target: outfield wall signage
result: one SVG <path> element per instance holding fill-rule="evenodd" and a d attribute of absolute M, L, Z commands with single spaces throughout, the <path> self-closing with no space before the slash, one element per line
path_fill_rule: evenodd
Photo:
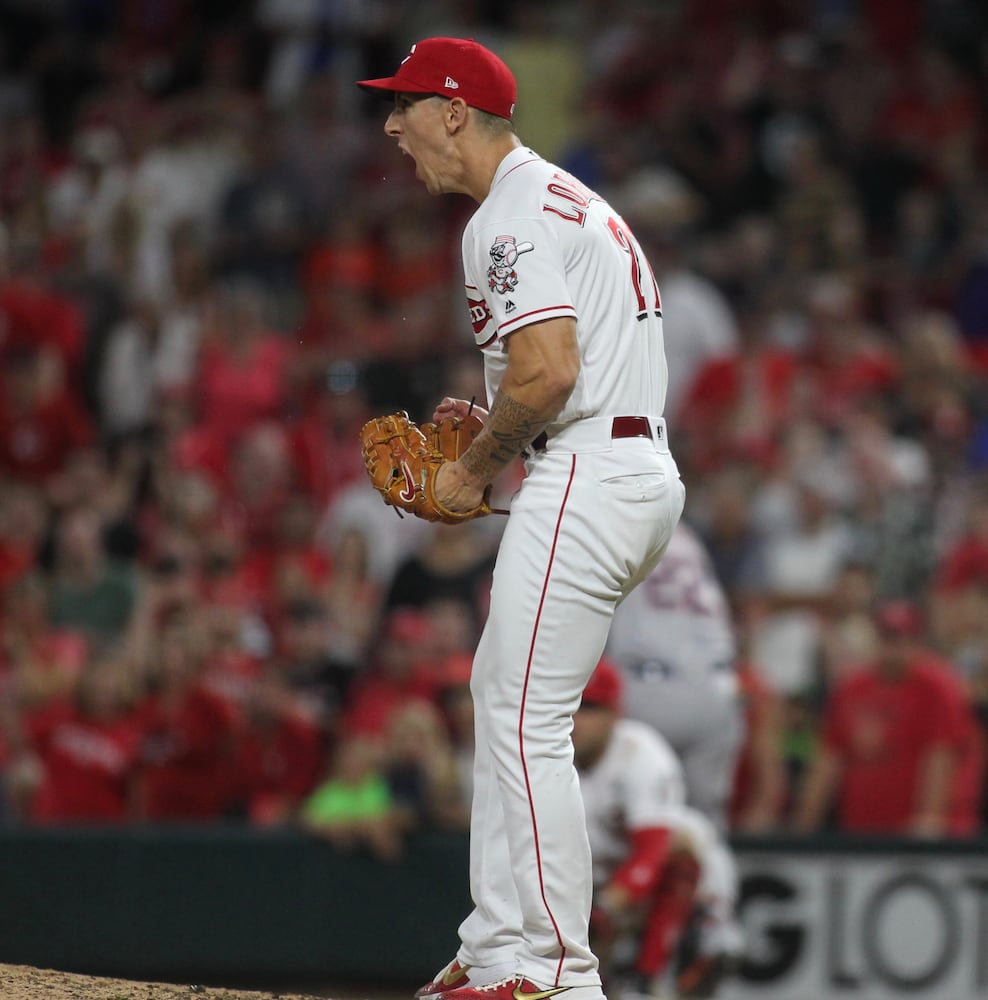
<path fill-rule="evenodd" d="M 741 974 L 725 993 L 725 1000 L 830 1000 L 845 997 L 855 1000 L 984 1000 L 988 997 L 988 847 L 984 854 L 839 853 L 835 854 L 738 852 L 743 887 L 740 914 L 747 941 L 748 954 Z"/>

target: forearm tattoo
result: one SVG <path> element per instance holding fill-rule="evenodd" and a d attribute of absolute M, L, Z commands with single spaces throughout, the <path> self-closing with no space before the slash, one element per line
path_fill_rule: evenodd
<path fill-rule="evenodd" d="M 551 418 L 501 392 L 495 399 L 485 424 L 485 428 L 459 460 L 470 474 L 487 483 L 491 482 L 508 463 L 520 454 L 547 425 Z"/>

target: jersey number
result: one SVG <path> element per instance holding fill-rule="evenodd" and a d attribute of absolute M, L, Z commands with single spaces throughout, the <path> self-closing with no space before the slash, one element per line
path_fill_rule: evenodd
<path fill-rule="evenodd" d="M 652 308 L 656 316 L 661 316 L 661 304 L 658 286 L 650 266 L 641 254 L 640 248 L 624 222 L 612 216 L 607 219 L 607 227 L 620 248 L 629 255 L 631 264 L 631 278 L 637 302 L 637 320 L 643 320 L 648 316 L 649 308 L 646 291 L 654 301 Z M 547 193 L 566 203 L 563 207 L 547 204 L 543 205 L 543 210 L 555 214 L 566 221 L 573 222 L 582 227 L 587 219 L 587 208 L 592 200 L 599 200 L 593 191 L 568 174 L 556 174 L 547 187 Z"/>
<path fill-rule="evenodd" d="M 606 223 L 617 244 L 630 256 L 632 282 L 636 296 L 638 307 L 637 320 L 644 320 L 648 314 L 648 308 L 643 281 L 647 270 L 647 277 L 651 285 L 651 292 L 654 297 L 653 311 L 656 316 L 661 316 L 661 302 L 657 283 L 649 263 L 640 255 L 640 251 L 630 231 L 623 221 L 611 216 Z"/>
<path fill-rule="evenodd" d="M 715 581 L 708 577 L 703 568 L 696 560 L 683 555 L 667 552 L 654 572 L 641 584 L 642 592 L 651 606 L 660 611 L 677 612 L 699 617 L 717 617 L 723 620 L 728 618 L 729 612 L 720 588 Z"/>

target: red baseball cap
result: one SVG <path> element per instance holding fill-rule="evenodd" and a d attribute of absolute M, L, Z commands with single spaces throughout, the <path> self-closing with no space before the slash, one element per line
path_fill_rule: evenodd
<path fill-rule="evenodd" d="M 517 97 L 517 86 L 512 72 L 503 61 L 492 52 L 472 39 L 437 37 L 415 42 L 393 77 L 358 81 L 357 86 L 389 96 L 399 92 L 441 95 L 450 98 L 459 96 L 469 105 L 503 118 L 512 118 Z"/>
<path fill-rule="evenodd" d="M 923 627 L 921 611 L 915 603 L 905 599 L 890 599 L 880 604 L 877 608 L 875 614 L 875 620 L 880 630 L 885 634 L 912 637 L 919 635 Z"/>
<path fill-rule="evenodd" d="M 601 706 L 613 709 L 620 709 L 623 686 L 623 681 L 621 675 L 615 665 L 606 658 L 602 658 L 590 678 L 584 690 L 582 700 L 583 704 Z"/>
<path fill-rule="evenodd" d="M 401 643 L 422 644 L 431 639 L 433 634 L 431 624 L 426 614 L 418 609 L 402 606 L 395 609 L 388 614 L 384 626 L 384 634 L 386 639 Z"/>
<path fill-rule="evenodd" d="M 450 655 L 440 669 L 440 687 L 444 689 L 468 687 L 470 683 L 472 670 L 472 656 L 466 653 L 456 652 Z"/>

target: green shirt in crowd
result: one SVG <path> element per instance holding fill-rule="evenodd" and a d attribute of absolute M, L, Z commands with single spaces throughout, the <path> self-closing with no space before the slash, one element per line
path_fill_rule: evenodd
<path fill-rule="evenodd" d="M 318 823 L 329 823 L 348 820 L 377 818 L 385 816 L 391 808 L 391 795 L 386 779 L 380 775 L 370 775 L 359 784 L 348 784 L 334 778 L 315 790 L 306 801 L 303 807 L 303 816 L 308 820 Z"/>

